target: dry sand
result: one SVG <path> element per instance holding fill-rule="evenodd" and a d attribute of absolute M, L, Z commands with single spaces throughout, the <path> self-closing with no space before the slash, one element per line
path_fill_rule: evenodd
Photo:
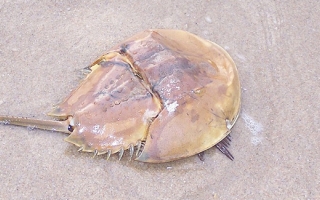
<path fill-rule="evenodd" d="M 217 43 L 226 49 L 234 59 L 238 68 L 242 86 L 242 113 L 232 132 L 233 141 L 230 150 L 236 158 L 232 163 L 214 147 L 205 153 L 205 161 L 201 162 L 196 156 L 165 164 L 148 164 L 136 162 L 129 162 L 125 157 L 120 163 L 114 155 L 108 163 L 103 156 L 92 158 L 91 154 L 77 152 L 76 147 L 63 141 L 63 134 L 17 127 L 0 126 L 0 199 L 227 199 L 320 199 L 320 113 L 320 82 L 319 78 L 320 70 L 320 4 L 316 1 L 269 1 L 265 0 L 253 1 L 227 1 L 221 0 L 181 1 L 148 0 L 132 1 L 14 1 L 0 0 L 0 86 L 0 113 L 30 117 L 46 118 L 45 113 L 66 96 L 80 82 L 81 70 L 114 45 L 126 38 L 140 31 L 151 28 L 171 28 L 185 30 Z"/>

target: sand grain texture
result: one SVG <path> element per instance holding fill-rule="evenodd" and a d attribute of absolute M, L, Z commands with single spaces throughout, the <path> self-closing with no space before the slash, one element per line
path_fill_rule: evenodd
<path fill-rule="evenodd" d="M 154 165 L 127 161 L 126 156 L 120 163 L 114 155 L 108 163 L 103 156 L 92 159 L 91 154 L 79 153 L 75 147 L 63 141 L 63 134 L 17 127 L 0 126 L 0 199 L 180 199 L 320 199 L 320 103 L 320 22 L 320 4 L 316 1 L 291 2 L 287 1 L 200 1 L 142 1 L 44 1 L 0 1 L 0 113 L 30 117 L 46 118 L 45 113 L 66 96 L 81 80 L 81 70 L 113 46 L 136 33 L 149 28 L 171 28 L 185 30 L 217 43 L 226 49 L 236 62 L 242 86 L 242 110 L 239 120 L 233 129 L 231 151 L 236 159 L 232 162 L 213 147 L 205 153 L 205 162 L 201 162 L 196 156 L 174 162 Z"/>

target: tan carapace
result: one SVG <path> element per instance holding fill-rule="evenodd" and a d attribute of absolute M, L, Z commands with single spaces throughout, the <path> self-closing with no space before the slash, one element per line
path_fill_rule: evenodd
<path fill-rule="evenodd" d="M 232 59 L 225 50 L 216 44 L 185 31 L 175 30 L 155 29 L 142 32 L 126 40 L 112 49 L 96 61 L 88 68 L 91 72 L 69 96 L 49 114 L 56 120 L 43 120 L 6 116 L 0 116 L 0 120 L 5 124 L 31 126 L 41 129 L 63 132 L 70 134 L 65 140 L 79 147 L 81 151 L 92 152 L 96 155 L 105 154 L 108 159 L 112 153 L 119 152 L 120 160 L 125 150 L 129 150 L 131 157 L 138 161 L 156 163 L 166 162 L 198 154 L 216 145 L 219 149 L 231 159 L 234 159 L 227 149 L 230 131 L 238 117 L 240 108 L 240 85 L 237 69 Z"/>

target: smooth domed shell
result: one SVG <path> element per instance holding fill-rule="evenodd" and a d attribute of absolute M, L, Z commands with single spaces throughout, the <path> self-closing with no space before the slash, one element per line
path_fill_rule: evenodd
<path fill-rule="evenodd" d="M 227 52 L 217 45 L 185 31 L 156 29 L 144 31 L 130 38 L 113 48 L 90 66 L 91 72 L 86 78 L 50 115 L 62 119 L 72 118 L 73 131 L 65 140 L 80 147 L 83 151 L 94 152 L 98 154 L 119 152 L 133 147 L 142 142 L 146 144 L 140 151 L 136 160 L 144 162 L 166 162 L 197 154 L 215 145 L 226 137 L 229 132 L 227 121 L 235 121 L 238 115 L 240 107 L 240 86 L 236 66 Z"/>

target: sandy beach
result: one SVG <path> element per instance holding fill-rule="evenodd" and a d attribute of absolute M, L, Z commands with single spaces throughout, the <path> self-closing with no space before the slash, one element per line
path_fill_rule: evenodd
<path fill-rule="evenodd" d="M 166 1 L 162 0 L 120 1 L 3 1 L 0 4 L 0 114 L 49 119 L 46 113 L 68 95 L 79 83 L 83 77 L 82 69 L 89 65 L 112 47 L 127 38 L 143 30 L 153 28 L 182 29 L 214 42 L 226 49 L 236 63 L 241 83 L 242 105 L 240 116 L 231 134 L 232 142 L 229 149 L 235 158 L 232 162 L 214 147 L 206 151 L 203 162 L 196 156 L 172 162 L 160 164 L 149 164 L 128 160 L 128 151 L 120 162 L 114 154 L 107 162 L 104 155 L 92 158 L 92 154 L 78 152 L 75 146 L 63 141 L 66 135 L 49 131 L 35 130 L 22 127 L 0 125 L 0 199 L 176 199 L 219 199 L 223 200 L 240 199 L 320 199 L 320 61 L 320 4 L 316 1 L 269 1 L 265 0 L 253 1 L 216 1 L 212 0 L 194 1 Z"/>

